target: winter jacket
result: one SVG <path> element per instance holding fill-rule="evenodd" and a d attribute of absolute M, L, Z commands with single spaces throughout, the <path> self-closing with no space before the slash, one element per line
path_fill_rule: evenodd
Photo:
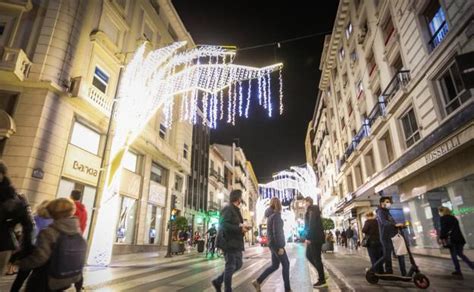
<path fill-rule="evenodd" d="M 375 246 L 380 245 L 380 236 L 378 223 L 376 219 L 375 218 L 373 219 L 369 219 L 365 221 L 362 231 L 368 239 L 368 242 L 369 246 Z"/>
<path fill-rule="evenodd" d="M 439 238 L 442 239 L 447 239 L 449 235 L 450 236 L 452 245 L 453 244 L 457 244 L 462 245 L 466 244 L 466 242 L 460 228 L 459 223 L 456 217 L 452 215 L 445 215 L 440 217 L 440 234 Z"/>
<path fill-rule="evenodd" d="M 377 216 L 377 220 L 379 227 L 380 238 L 381 242 L 390 242 L 391 240 L 397 233 L 396 223 L 394 219 L 390 213 L 389 209 L 378 207 L 377 212 L 376 210 Z"/>
<path fill-rule="evenodd" d="M 17 195 L 15 190 L 11 184 L 9 179 L 6 176 L 0 184 L 0 251 L 14 250 L 19 247 L 13 231 L 15 225 L 20 224 L 23 230 L 22 246 L 21 247 L 24 251 L 32 249 L 32 236 L 34 224 L 29 206 L 27 200 L 23 197 Z"/>
<path fill-rule="evenodd" d="M 53 219 L 49 218 L 42 217 L 38 215 L 36 215 L 34 216 L 35 226 L 36 224 L 35 233 L 35 238 L 38 236 L 39 232 L 48 227 L 53 221 Z"/>
<path fill-rule="evenodd" d="M 220 219 L 220 229 L 222 237 L 218 235 L 218 246 L 225 251 L 244 251 L 244 235 L 242 232 L 240 225 L 244 222 L 239 208 L 232 204 L 230 204 L 222 209 Z"/>
<path fill-rule="evenodd" d="M 70 217 L 56 220 L 45 229 L 39 233 L 36 246 L 32 253 L 18 262 L 21 269 L 28 270 L 33 269 L 32 275 L 30 277 L 29 282 L 26 286 L 35 287 L 35 284 L 30 282 L 30 281 L 37 281 L 42 284 L 45 280 L 42 276 L 47 278 L 48 274 L 44 272 L 47 268 L 51 256 L 54 249 L 54 246 L 60 235 L 60 232 L 68 235 L 81 234 L 77 217 Z M 65 279 L 59 279 L 49 278 L 47 283 L 50 289 L 55 290 L 63 288 L 72 282 L 77 282 L 81 279 L 82 275 L 78 275 L 72 279 L 69 278 Z M 41 277 L 37 276 L 41 273 Z M 42 291 L 40 288 L 38 291 Z"/>
<path fill-rule="evenodd" d="M 354 237 L 354 231 L 350 228 L 348 228 L 346 232 L 347 239 L 348 237 L 349 239 Z"/>
<path fill-rule="evenodd" d="M 325 238 L 324 231 L 321 218 L 321 213 L 318 206 L 313 205 L 307 208 L 305 215 L 305 223 L 306 239 L 311 241 L 315 243 L 322 244 L 325 242 Z"/>
<path fill-rule="evenodd" d="M 87 224 L 87 211 L 85 207 L 82 203 L 78 201 L 74 201 L 76 207 L 76 211 L 74 215 L 76 217 L 79 219 L 79 224 L 82 234 L 85 232 Z"/>
<path fill-rule="evenodd" d="M 269 207 L 265 212 L 265 217 L 267 217 L 267 234 L 269 241 L 269 247 L 277 249 L 284 248 L 286 242 L 283 227 L 284 223 L 281 217 L 281 212 L 275 212 L 273 208 Z"/>

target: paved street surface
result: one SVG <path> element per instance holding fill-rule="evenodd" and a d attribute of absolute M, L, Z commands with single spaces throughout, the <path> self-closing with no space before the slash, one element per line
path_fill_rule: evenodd
<path fill-rule="evenodd" d="M 128 255 L 116 257 L 110 268 L 87 268 L 85 275 L 85 283 L 86 291 L 162 291 L 169 292 L 173 291 L 190 292 L 200 291 L 213 292 L 209 281 L 223 271 L 224 263 L 223 258 L 206 259 L 202 253 L 190 252 L 184 255 L 175 256 L 171 259 L 165 259 L 162 253 L 149 253 Z M 412 283 L 397 283 L 381 282 L 376 285 L 369 285 L 365 280 L 364 269 L 370 265 L 364 249 L 355 252 L 340 248 L 336 253 L 325 254 L 325 265 L 330 270 L 329 287 L 320 291 L 418 291 Z M 474 291 L 474 273 L 465 269 L 465 280 L 455 280 L 450 276 L 452 265 L 450 260 L 427 257 L 417 257 L 419 265 L 424 273 L 429 276 L 432 284 L 428 291 Z M 244 264 L 241 270 L 234 275 L 234 291 L 239 292 L 255 291 L 250 284 L 270 262 L 270 256 L 267 248 L 253 247 L 247 249 L 244 255 Z M 293 291 L 301 292 L 310 291 L 319 291 L 311 286 L 317 279 L 315 270 L 310 268 L 305 259 L 305 247 L 301 244 L 289 244 L 288 249 L 291 267 L 291 273 L 290 278 Z M 281 269 L 270 276 L 263 287 L 263 291 L 270 291 L 275 292 L 284 291 Z M 13 278 L 8 276 L 0 281 L 0 291 L 8 291 L 9 285 Z"/>

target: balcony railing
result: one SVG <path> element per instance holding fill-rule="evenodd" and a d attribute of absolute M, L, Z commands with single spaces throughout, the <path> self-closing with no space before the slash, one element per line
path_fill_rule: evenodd
<path fill-rule="evenodd" d="M 380 98 L 381 100 L 375 104 L 375 105 L 369 114 L 368 119 L 370 128 L 372 126 L 378 118 L 385 115 L 385 111 L 386 105 L 385 100 L 384 102 L 382 98 Z"/>
<path fill-rule="evenodd" d="M 392 100 L 394 95 L 402 88 L 406 87 L 410 80 L 411 79 L 409 70 L 399 70 L 395 75 L 387 86 L 382 94 L 384 101 L 388 104 L 386 105 L 390 104 Z"/>
<path fill-rule="evenodd" d="M 20 81 L 22 81 L 28 77 L 32 64 L 25 53 L 22 49 L 5 47 L 3 49 L 3 53 L 0 59 L 0 70 L 4 70 L 6 71 L 13 72 Z"/>
<path fill-rule="evenodd" d="M 93 86 L 91 86 L 90 85 L 88 94 L 89 100 L 92 104 L 93 104 L 103 112 L 108 115 L 111 111 L 113 101 L 114 100 Z"/>
<path fill-rule="evenodd" d="M 444 21 L 433 35 L 429 42 L 429 44 L 431 48 L 432 49 L 436 48 L 442 41 L 444 39 L 448 32 L 448 26 L 446 21 Z"/>
<path fill-rule="evenodd" d="M 370 120 L 366 117 L 363 124 L 357 133 L 353 138 L 351 142 L 346 149 L 342 158 L 339 163 L 340 167 L 344 166 L 343 165 L 351 155 L 356 149 L 359 144 L 362 140 L 364 138 L 370 135 Z"/>

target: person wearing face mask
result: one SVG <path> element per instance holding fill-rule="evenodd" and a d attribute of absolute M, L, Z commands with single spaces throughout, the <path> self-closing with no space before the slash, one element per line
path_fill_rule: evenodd
<path fill-rule="evenodd" d="M 251 228 L 243 223 L 243 218 L 240 211 L 240 206 L 242 202 L 242 191 L 238 190 L 233 190 L 230 195 L 230 204 L 226 206 L 222 209 L 219 223 L 220 227 L 217 236 L 216 245 L 224 251 L 225 261 L 225 265 L 224 272 L 218 277 L 211 282 L 217 292 L 220 292 L 222 284 L 224 283 L 225 289 L 226 292 L 232 291 L 232 277 L 234 273 L 242 267 L 242 253 L 244 250 L 244 235 Z"/>
<path fill-rule="evenodd" d="M 385 264 L 385 274 L 393 274 L 392 261 L 392 254 L 394 250 L 392 239 L 397 233 L 397 228 L 403 226 L 403 224 L 397 224 L 394 219 L 390 212 L 392 201 L 391 197 L 381 197 L 379 206 L 376 212 L 377 216 L 377 221 L 379 226 L 380 240 L 382 244 L 383 255 L 372 267 L 373 270 L 377 271 L 382 269 L 383 264 Z M 403 277 L 407 274 L 406 269 L 405 263 L 404 256 L 398 256 L 400 270 Z"/>

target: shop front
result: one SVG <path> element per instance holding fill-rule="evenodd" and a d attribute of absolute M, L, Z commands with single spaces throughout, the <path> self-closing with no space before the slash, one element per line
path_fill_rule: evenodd
<path fill-rule="evenodd" d="M 415 252 L 439 256 L 447 256 L 448 252 L 438 244 L 438 237 L 440 230 L 440 217 L 437 210 L 441 206 L 448 207 L 457 218 L 467 243 L 465 247 L 469 255 L 474 255 L 474 142 L 474 125 L 471 124 L 432 147 L 400 171 L 395 174 L 380 186 L 396 183 L 400 193 L 400 201 L 403 206 L 403 212 L 409 227 L 407 233 Z"/>
<path fill-rule="evenodd" d="M 150 183 L 148 199 L 146 215 L 145 228 L 145 244 L 159 245 L 163 244 L 164 231 L 162 227 L 164 221 L 165 215 L 164 215 L 166 203 L 166 186 L 163 185 L 152 180 L 150 180 Z"/>

